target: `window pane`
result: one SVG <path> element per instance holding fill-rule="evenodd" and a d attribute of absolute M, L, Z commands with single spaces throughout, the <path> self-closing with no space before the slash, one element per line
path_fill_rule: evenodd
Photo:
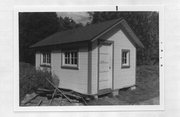
<path fill-rule="evenodd" d="M 67 64 L 70 64 L 70 58 L 68 56 L 67 60 Z"/>
<path fill-rule="evenodd" d="M 67 58 L 65 58 L 65 64 L 67 64 Z"/>
<path fill-rule="evenodd" d="M 74 52 L 75 56 L 74 54 L 74 57 L 77 58 L 77 52 Z"/>
<path fill-rule="evenodd" d="M 122 65 L 129 66 L 129 51 L 127 50 L 123 50 L 122 53 Z"/>
<path fill-rule="evenodd" d="M 66 51 L 68 52 L 64 52 L 64 64 L 71 65 L 77 65 L 78 61 L 78 58 L 77 54 L 78 56 L 77 52 L 73 51 Z"/>
<path fill-rule="evenodd" d="M 49 63 L 49 54 L 46 54 L 46 62 Z"/>
<path fill-rule="evenodd" d="M 124 62 L 124 64 L 127 64 L 127 59 L 125 57 Z"/>
<path fill-rule="evenodd" d="M 43 63 L 46 63 L 46 55 L 47 54 L 43 53 Z"/>
<path fill-rule="evenodd" d="M 67 57 L 67 52 L 64 53 L 65 57 Z"/>
<path fill-rule="evenodd" d="M 71 56 L 73 59 L 74 55 L 74 52 L 71 52 Z"/>
<path fill-rule="evenodd" d="M 46 62 L 49 63 L 49 56 L 50 55 L 46 54 Z"/>
<path fill-rule="evenodd" d="M 67 56 L 69 59 L 70 55 L 70 52 L 67 52 Z"/>
<path fill-rule="evenodd" d="M 49 54 L 49 63 L 51 63 L 51 54 Z"/>
<path fill-rule="evenodd" d="M 71 58 L 71 63 L 69 64 L 73 64 L 73 58 Z"/>
<path fill-rule="evenodd" d="M 47 55 L 47 63 L 51 63 L 50 59 L 51 57 L 49 52 Z"/>
<path fill-rule="evenodd" d="M 127 52 L 124 52 L 124 56 L 126 60 L 127 57 Z"/>
<path fill-rule="evenodd" d="M 77 64 L 77 58 L 74 59 L 74 64 L 78 65 Z"/>

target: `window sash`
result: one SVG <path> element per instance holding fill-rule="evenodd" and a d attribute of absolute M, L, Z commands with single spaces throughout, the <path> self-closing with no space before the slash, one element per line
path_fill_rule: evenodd
<path fill-rule="evenodd" d="M 47 56 L 47 63 L 51 63 L 51 57 L 49 52 L 46 56 Z"/>
<path fill-rule="evenodd" d="M 62 57 L 63 61 L 63 66 L 73 66 L 77 67 L 78 65 L 78 51 L 71 50 L 73 51 L 69 50 L 68 51 L 64 51 L 63 54 L 63 59 Z"/>
<path fill-rule="evenodd" d="M 130 50 L 122 50 L 122 67 L 129 67 L 130 65 Z"/>
<path fill-rule="evenodd" d="M 124 54 L 121 56 L 123 56 L 122 59 L 123 59 L 122 62 L 123 64 L 127 64 L 127 56 L 128 52 L 127 51 L 122 53 Z"/>
<path fill-rule="evenodd" d="M 46 63 L 46 55 L 47 54 L 43 53 L 43 63 Z"/>
<path fill-rule="evenodd" d="M 50 64 L 51 62 L 51 54 L 49 53 L 44 53 L 42 54 L 43 56 L 43 64 Z"/>

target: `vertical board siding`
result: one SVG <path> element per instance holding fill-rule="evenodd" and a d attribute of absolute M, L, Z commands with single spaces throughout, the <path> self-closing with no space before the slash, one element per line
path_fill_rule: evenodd
<path fill-rule="evenodd" d="M 61 68 L 61 51 L 53 51 L 51 55 L 52 55 L 51 61 L 52 60 L 51 66 L 53 75 L 55 75 L 59 78 L 60 82 L 59 87 L 62 88 L 72 89 L 73 90 L 82 93 L 87 94 L 87 86 L 88 80 L 87 82 L 88 74 L 88 48 L 86 47 L 82 48 L 79 48 L 79 69 L 75 69 Z"/>

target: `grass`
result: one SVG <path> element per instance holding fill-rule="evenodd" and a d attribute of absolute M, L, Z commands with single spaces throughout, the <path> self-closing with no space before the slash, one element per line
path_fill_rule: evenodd
<path fill-rule="evenodd" d="M 152 66 L 148 65 L 142 65 L 144 66 L 139 66 L 137 67 L 136 76 L 136 86 L 137 86 L 135 90 L 131 90 L 128 88 L 121 89 L 118 96 L 109 98 L 105 97 L 99 98 L 98 100 L 94 100 L 90 102 L 89 101 L 89 105 L 135 105 L 139 103 L 140 102 L 151 99 L 151 98 L 158 97 L 159 95 L 159 66 L 157 65 Z"/>
<path fill-rule="evenodd" d="M 150 99 L 154 97 L 158 97 L 159 95 L 159 66 L 157 65 L 153 66 L 145 65 L 143 66 L 139 66 L 137 67 L 136 82 L 137 87 L 136 90 L 130 91 L 132 90 L 120 90 L 120 94 L 116 97 L 120 100 L 126 101 L 127 103 L 132 104 L 133 104 Z"/>

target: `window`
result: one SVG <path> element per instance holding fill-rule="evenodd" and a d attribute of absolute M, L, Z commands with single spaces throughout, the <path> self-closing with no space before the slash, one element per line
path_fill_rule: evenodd
<path fill-rule="evenodd" d="M 78 51 L 76 50 L 67 50 L 69 51 L 65 51 L 61 54 L 63 54 L 62 59 L 63 60 L 62 67 L 70 67 L 77 68 L 78 66 Z"/>
<path fill-rule="evenodd" d="M 130 67 L 130 50 L 122 50 L 122 66 L 123 68 L 127 68 Z"/>
<path fill-rule="evenodd" d="M 41 54 L 43 55 L 43 61 L 42 59 L 43 63 L 44 64 L 50 64 L 51 62 L 51 54 L 49 53 L 45 53 Z"/>

